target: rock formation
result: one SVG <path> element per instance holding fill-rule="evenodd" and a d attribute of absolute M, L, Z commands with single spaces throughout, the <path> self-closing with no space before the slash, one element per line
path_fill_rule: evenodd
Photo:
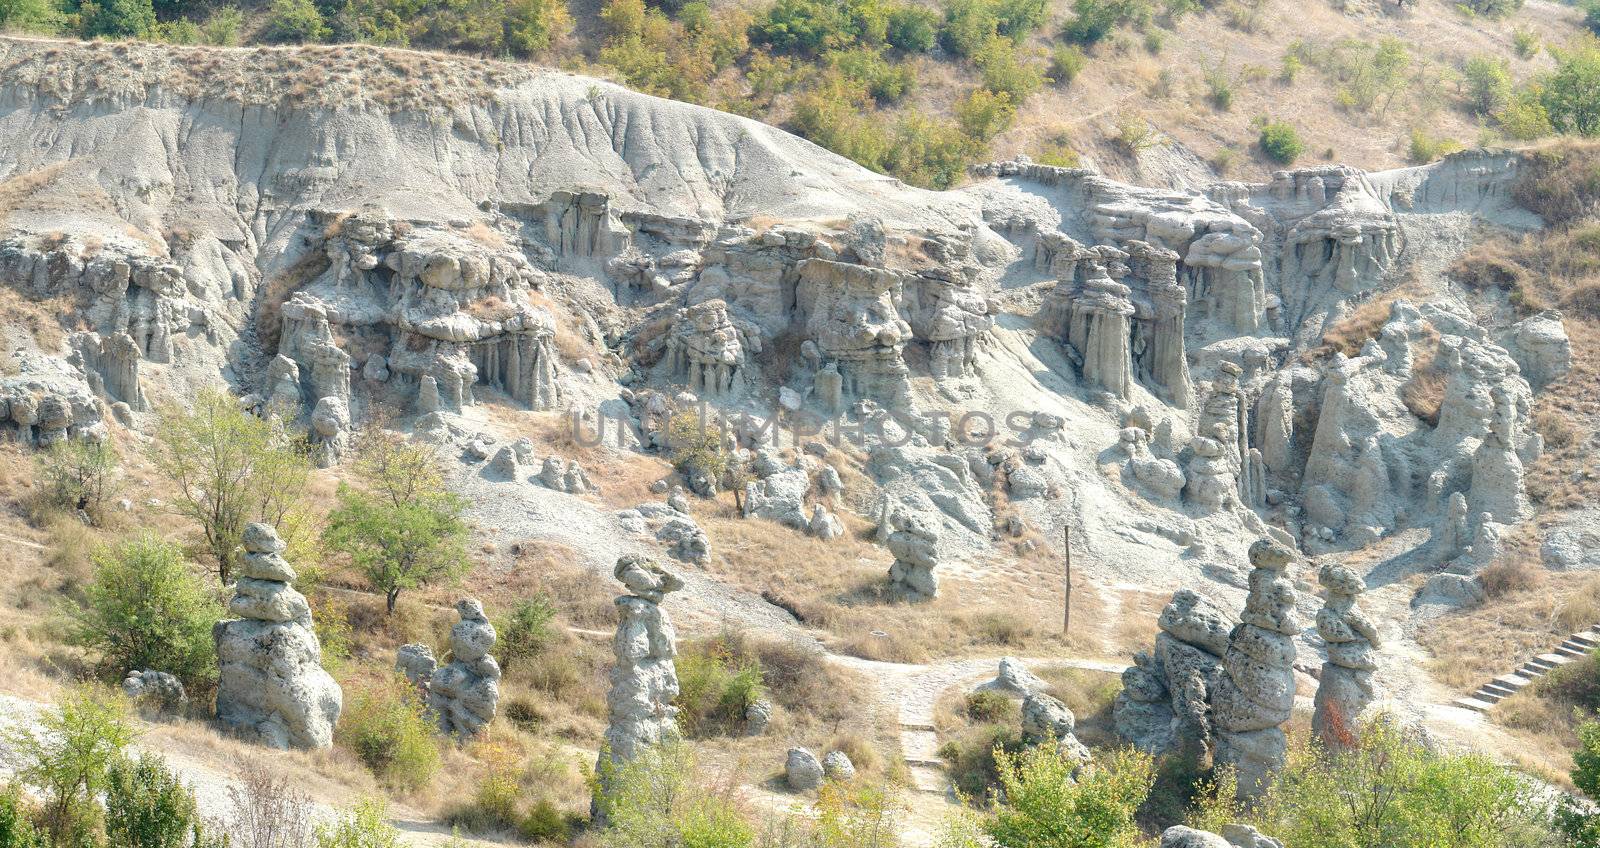
<path fill-rule="evenodd" d="M 847 399 L 871 398 L 891 408 L 905 408 L 909 402 L 909 373 L 903 358 L 903 348 L 912 336 L 910 325 L 900 316 L 895 302 L 902 283 L 900 274 L 890 270 L 810 258 L 798 264 L 797 298 L 800 311 L 807 316 L 805 325 L 807 337 L 815 342 L 821 358 L 821 368 L 835 371 L 839 378 L 836 388 L 831 380 L 826 388 L 819 385 L 817 393 L 824 408 L 833 411 L 842 410 Z"/>
<path fill-rule="evenodd" d="M 1356 742 L 1362 712 L 1374 697 L 1373 673 L 1377 666 L 1372 652 L 1381 645 L 1376 628 L 1357 604 L 1357 598 L 1366 588 L 1356 572 L 1342 565 L 1330 564 L 1320 569 L 1319 580 L 1327 592 L 1325 604 L 1316 617 L 1316 629 L 1326 645 L 1327 660 L 1323 663 L 1311 728 L 1329 751 L 1338 751 Z"/>
<path fill-rule="evenodd" d="M 1045 693 L 1036 692 L 1025 696 L 1021 708 L 1021 729 L 1024 743 L 1031 745 L 1053 745 L 1057 754 L 1081 769 L 1090 763 L 1090 752 L 1075 736 L 1076 722 L 1074 714 L 1065 704 Z"/>
<path fill-rule="evenodd" d="M 1141 749 L 1157 755 L 1173 750 L 1198 759 L 1210 747 L 1213 733 L 1211 702 L 1222 674 L 1230 624 L 1226 616 L 1206 599 L 1191 590 L 1179 590 L 1157 619 L 1159 630 L 1152 653 L 1136 653 L 1134 665 L 1123 673 L 1124 688 L 1113 705 L 1113 720 L 1120 736 Z"/>
<path fill-rule="evenodd" d="M 806 792 L 813 791 L 821 787 L 826 773 L 822 763 L 808 748 L 796 747 L 787 750 L 785 764 L 785 780 L 790 789 L 797 792 Z"/>
<path fill-rule="evenodd" d="M 666 360 L 668 372 L 676 378 L 684 379 L 690 391 L 712 398 L 728 395 L 743 388 L 748 356 L 761 352 L 761 339 L 754 325 L 738 326 L 730 316 L 728 306 L 723 300 L 709 300 L 679 311 L 666 342 Z"/>
<path fill-rule="evenodd" d="M 495 717 L 499 696 L 500 666 L 490 653 L 497 640 L 496 631 L 485 615 L 481 603 L 468 597 L 458 602 L 455 607 L 460 619 L 452 628 L 450 635 L 450 663 L 434 671 L 428 683 L 427 705 L 436 718 L 443 733 L 464 740 L 479 735 Z"/>
<path fill-rule="evenodd" d="M 682 579 L 654 561 L 632 554 L 619 558 L 613 573 L 629 593 L 615 598 L 620 617 L 613 646 L 616 663 L 610 673 L 611 686 L 607 696 L 609 723 L 597 770 L 602 779 L 598 791 L 604 794 L 606 773 L 617 764 L 635 759 L 643 749 L 678 738 L 677 709 L 672 703 L 679 691 L 674 659 L 676 634 L 669 617 L 659 605 L 666 595 L 683 587 Z"/>
<path fill-rule="evenodd" d="M 1488 429 L 1472 459 L 1470 487 L 1467 500 L 1473 514 L 1486 514 L 1501 524 L 1513 524 L 1528 516 L 1532 512 L 1524 489 L 1523 464 L 1516 447 L 1519 443 L 1516 414 L 1511 396 L 1504 388 L 1497 386 L 1491 390 L 1492 407 L 1488 420 Z"/>
<path fill-rule="evenodd" d="M 930 523 L 920 516 L 902 512 L 894 515 L 891 520 L 892 532 L 888 535 L 887 546 L 896 559 L 889 570 L 889 594 L 892 599 L 911 602 L 929 601 L 938 594 L 938 576 L 933 572 L 938 563 L 938 548 L 939 534 Z"/>
<path fill-rule="evenodd" d="M 1239 625 L 1230 632 L 1222 677 L 1213 696 L 1215 735 L 1215 762 L 1235 768 L 1241 797 L 1255 797 L 1265 790 L 1275 772 L 1283 766 L 1287 742 L 1282 726 L 1291 716 L 1295 691 L 1293 663 L 1295 656 L 1294 638 L 1300 629 L 1294 613 L 1295 594 L 1285 570 L 1295 559 L 1294 551 L 1276 542 L 1262 539 L 1250 548 L 1249 591 Z"/>
<path fill-rule="evenodd" d="M 290 586 L 296 574 L 282 555 L 286 545 L 269 524 L 248 524 L 242 540 L 246 552 L 228 609 L 240 618 L 218 622 L 212 630 L 220 666 L 216 700 L 217 717 L 223 726 L 247 739 L 275 748 L 317 749 L 332 746 L 334 728 L 342 708 L 342 691 L 321 665 L 320 644 L 314 632 L 310 609 L 304 597 Z"/>
<path fill-rule="evenodd" d="M 131 670 L 121 684 L 123 694 L 139 708 L 140 714 L 151 719 L 182 714 L 187 709 L 189 702 L 185 689 L 180 681 L 169 673 L 152 670 Z"/>
<path fill-rule="evenodd" d="M 400 673 L 425 696 L 427 688 L 439 664 L 430 646 L 423 644 L 403 644 L 397 650 L 395 670 Z"/>

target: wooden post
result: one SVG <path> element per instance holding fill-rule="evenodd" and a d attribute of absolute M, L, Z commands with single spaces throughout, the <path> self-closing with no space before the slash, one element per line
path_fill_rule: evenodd
<path fill-rule="evenodd" d="M 1070 526 L 1064 526 L 1063 531 L 1065 562 L 1064 597 L 1063 638 L 1067 637 L 1070 631 L 1072 587 L 1072 568 L 1070 538 Z"/>

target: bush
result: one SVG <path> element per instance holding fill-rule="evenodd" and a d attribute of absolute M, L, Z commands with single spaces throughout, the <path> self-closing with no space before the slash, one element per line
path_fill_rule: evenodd
<path fill-rule="evenodd" d="M 938 37 L 939 16 L 935 11 L 910 4 L 895 7 L 889 13 L 887 22 L 886 39 L 890 46 L 907 53 L 923 53 L 932 49 Z"/>
<path fill-rule="evenodd" d="M 158 670 L 172 674 L 192 688 L 210 681 L 215 673 L 215 651 L 211 633 L 213 624 L 221 618 L 221 608 L 176 547 L 148 533 L 93 554 L 94 576 L 86 589 L 83 605 L 73 618 L 70 641 L 97 654 L 103 674 L 118 681 L 130 670 Z"/>
<path fill-rule="evenodd" d="M 1051 81 L 1059 85 L 1067 85 L 1074 81 L 1088 63 L 1088 56 L 1078 47 L 1069 45 L 1056 47 L 1051 52 L 1048 74 Z"/>
<path fill-rule="evenodd" d="M 44 486 L 46 504 L 52 508 L 86 516 L 93 524 L 99 524 L 117 472 L 117 455 L 107 442 L 78 438 L 56 441 L 36 460 L 39 477 Z"/>
<path fill-rule="evenodd" d="M 990 691 L 978 691 L 967 694 L 963 710 L 970 719 L 981 722 L 998 722 L 1009 717 L 1015 712 L 1013 701 L 1002 693 Z"/>
<path fill-rule="evenodd" d="M 45 837 L 34 828 L 30 815 L 30 811 L 18 787 L 11 785 L 0 786 L 0 848 L 48 848 Z"/>
<path fill-rule="evenodd" d="M 1268 121 L 1262 126 L 1258 140 L 1258 144 L 1263 152 L 1270 160 L 1284 165 L 1291 164 L 1304 153 L 1304 145 L 1294 127 L 1286 122 Z"/>
<path fill-rule="evenodd" d="M 140 38 L 146 37 L 155 31 L 157 22 L 151 0 L 83 0 L 78 8 L 80 34 L 85 37 Z"/>
<path fill-rule="evenodd" d="M 413 687 L 402 677 L 395 677 L 356 691 L 346 707 L 336 731 L 340 742 L 354 753 L 375 775 L 388 784 L 408 789 L 416 789 L 426 785 L 439 768 L 440 754 L 434 735 L 434 726 Z"/>
<path fill-rule="evenodd" d="M 331 33 L 316 5 L 310 0 L 272 0 L 264 36 L 273 41 L 291 43 L 316 42 L 325 40 Z"/>
<path fill-rule="evenodd" d="M 243 12 L 236 6 L 225 6 L 215 10 L 201 27 L 202 39 L 207 44 L 219 46 L 235 46 L 241 43 L 241 33 L 244 23 Z"/>
<path fill-rule="evenodd" d="M 1283 82 L 1289 84 L 1293 83 L 1305 64 L 1299 55 L 1291 51 L 1284 54 L 1281 60 L 1279 79 Z"/>
<path fill-rule="evenodd" d="M 399 848 L 402 844 L 398 830 L 387 822 L 387 804 L 380 798 L 367 798 L 360 801 L 351 812 L 331 825 L 318 825 L 315 829 L 315 838 L 318 848 Z"/>
<path fill-rule="evenodd" d="M 1468 106 L 1477 114 L 1490 115 L 1500 110 L 1510 101 L 1513 85 L 1508 63 L 1504 60 L 1486 55 L 1478 55 L 1470 59 L 1463 68 L 1463 77 L 1466 87 L 1466 98 Z"/>
<path fill-rule="evenodd" d="M 1557 70 L 1542 81 L 1541 101 L 1552 127 L 1558 132 L 1589 136 L 1600 135 L 1600 42 L 1586 36 L 1567 49 L 1555 51 Z M 1600 11 L 1599 0 L 1590 13 Z"/>
<path fill-rule="evenodd" d="M 986 800 L 998 783 L 999 770 L 997 755 L 1020 751 L 1023 747 L 1018 729 L 999 724 L 986 724 L 970 728 L 940 746 L 938 754 L 946 763 L 952 784 L 965 797 L 977 800 Z"/>
<path fill-rule="evenodd" d="M 729 646 L 725 638 L 686 645 L 676 659 L 679 682 L 679 696 L 675 702 L 681 709 L 679 720 L 686 734 L 691 736 L 733 732 L 743 724 L 746 709 L 762 696 L 764 679 L 760 663 L 752 657 L 739 656 Z"/>
<path fill-rule="evenodd" d="M 1537 31 L 1521 27 L 1515 27 L 1512 31 L 1513 45 L 1515 52 L 1519 59 L 1528 60 L 1537 56 L 1542 46 Z"/>
<path fill-rule="evenodd" d="M 1428 164 L 1463 149 L 1463 144 L 1453 139 L 1432 137 L 1419 127 L 1411 130 L 1408 150 L 1410 161 L 1416 164 Z"/>
<path fill-rule="evenodd" d="M 940 44 L 948 51 L 958 56 L 972 57 L 999 32 L 999 20 L 990 3 L 985 0 L 951 0 L 946 7 L 944 24 L 939 34 Z"/>
<path fill-rule="evenodd" d="M 1084 45 L 1092 45 L 1104 39 L 1118 25 L 1149 15 L 1149 8 L 1140 0 L 1074 0 L 1073 6 L 1074 18 L 1067 23 L 1062 32 L 1062 37 L 1069 41 Z"/>
<path fill-rule="evenodd" d="M 272 770 L 260 760 L 245 760 L 241 765 L 238 782 L 228 789 L 229 802 L 227 811 L 222 821 L 238 848 L 313 848 L 316 836 L 313 821 L 314 804 L 309 797 L 296 789 L 287 777 Z"/>
<path fill-rule="evenodd" d="M 550 842 L 561 844 L 568 840 L 572 831 L 572 826 L 565 815 L 550 800 L 540 798 L 532 807 L 519 824 L 518 832 L 524 840 Z"/>
<path fill-rule="evenodd" d="M 1009 94 L 993 92 L 981 88 L 974 90 L 956 103 L 954 108 L 958 125 L 967 138 L 976 143 L 984 143 L 1009 127 L 1015 118 L 1016 107 Z"/>
<path fill-rule="evenodd" d="M 1233 79 L 1219 66 L 1206 69 L 1204 76 L 1208 91 L 1208 99 L 1215 108 L 1221 111 L 1230 111 L 1233 99 Z"/>
<path fill-rule="evenodd" d="M 1600 154 L 1590 146 L 1577 143 L 1563 143 L 1526 154 L 1512 188 L 1513 200 L 1543 218 L 1547 226 L 1565 228 L 1592 214 L 1600 205 Z"/>
<path fill-rule="evenodd" d="M 750 31 L 750 40 L 770 45 L 774 50 L 817 55 L 828 49 L 843 48 L 858 42 L 872 47 L 884 42 L 888 25 L 887 16 L 876 7 L 865 3 L 854 4 L 837 0 L 777 0 L 756 19 Z"/>
<path fill-rule="evenodd" d="M 105 789 L 109 770 L 124 754 L 136 735 L 118 700 L 108 692 L 94 689 L 82 689 L 69 693 L 56 708 L 41 715 L 35 726 L 18 726 L 0 737 L 16 766 L 17 779 L 36 790 L 41 800 L 40 822 L 54 845 L 91 845 L 98 841 L 98 831 L 102 816 L 97 799 Z"/>
<path fill-rule="evenodd" d="M 1501 132 L 1513 139 L 1525 141 L 1533 140 L 1552 134 L 1554 129 L 1542 99 L 1542 91 L 1536 86 L 1514 92 L 1507 104 L 1495 113 L 1494 117 Z"/>
<path fill-rule="evenodd" d="M 123 759 L 114 762 L 108 772 L 105 794 L 106 817 L 105 822 L 106 845 L 110 848 L 203 848 L 226 845 L 226 840 L 210 840 L 198 811 L 194 795 L 158 755 L 144 754 L 135 761 Z"/>
<path fill-rule="evenodd" d="M 1232 800 L 1231 787 L 1218 786 L 1200 802 L 1201 824 L 1244 820 L 1290 845 L 1319 848 L 1354 845 L 1428 845 L 1440 848 L 1510 848 L 1552 844 L 1545 824 L 1548 808 L 1531 782 L 1479 754 L 1438 753 L 1406 737 L 1385 718 L 1362 726 L 1357 748 L 1334 755 L 1316 747 L 1296 749 L 1254 812 L 1239 809 Z"/>
<path fill-rule="evenodd" d="M 548 595 L 541 592 L 519 602 L 510 615 L 497 629 L 499 635 L 498 652 L 502 668 L 507 671 L 524 660 L 537 656 L 556 640 L 557 634 L 552 626 L 556 611 Z"/>
<path fill-rule="evenodd" d="M 630 762 L 616 763 L 603 750 L 596 781 L 604 790 L 596 793 L 597 809 L 609 826 L 598 834 L 599 844 L 608 848 L 639 848 L 643 846 L 696 846 L 700 848 L 742 848 L 753 843 L 756 831 L 739 815 L 737 806 L 728 795 L 709 786 L 698 772 L 691 750 L 681 742 L 670 742 L 647 749 Z"/>
<path fill-rule="evenodd" d="M 1133 817 L 1148 794 L 1155 776 L 1150 756 L 1130 749 L 1111 754 L 1086 773 L 1074 777 L 1075 764 L 1057 755 L 1051 746 L 1035 746 L 1021 753 L 997 754 L 1001 792 L 995 815 L 982 826 L 997 848 L 1027 848 L 1054 844 L 1067 848 L 1118 848 L 1136 843 L 1141 835 Z"/>
<path fill-rule="evenodd" d="M 56 30 L 60 22 L 60 15 L 54 3 L 49 0 L 0 0 L 0 31 L 26 31 L 52 33 Z"/>
<path fill-rule="evenodd" d="M 1008 39 L 997 35 L 991 38 L 973 58 L 976 65 L 981 69 L 984 88 L 990 91 L 1008 95 L 1012 103 L 1019 104 L 1046 82 L 1045 75 L 1037 66 L 1018 57 L 1015 45 Z"/>
<path fill-rule="evenodd" d="M 682 413 L 669 420 L 667 433 L 671 452 L 671 461 L 675 469 L 686 478 L 701 476 L 712 482 L 720 480 L 726 467 L 726 454 L 723 450 L 720 431 L 717 427 L 701 421 L 695 413 Z"/>

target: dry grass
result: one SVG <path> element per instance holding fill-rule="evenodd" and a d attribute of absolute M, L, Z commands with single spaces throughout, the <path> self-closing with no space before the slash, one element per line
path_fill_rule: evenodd
<path fill-rule="evenodd" d="M 73 314 L 75 306 L 74 299 L 65 295 L 43 300 L 35 300 L 24 297 L 19 291 L 10 287 L 0 287 L 0 323 L 9 328 L 19 328 L 30 336 L 38 350 L 55 353 L 63 350 L 66 343 L 67 328 L 63 326 L 63 319 Z M 11 346 L 7 338 L 0 336 L 0 355 L 9 354 Z"/>
<path fill-rule="evenodd" d="M 1433 655 L 1427 669 L 1439 682 L 1464 691 L 1474 688 L 1490 678 L 1508 672 L 1538 653 L 1546 652 L 1570 634 L 1600 622 L 1600 573 L 1549 573 L 1540 580 L 1541 571 L 1536 564 L 1536 542 L 1516 536 L 1509 541 L 1506 561 L 1484 570 L 1486 584 L 1495 583 L 1494 592 L 1484 605 L 1431 620 L 1418 634 L 1418 643 Z"/>

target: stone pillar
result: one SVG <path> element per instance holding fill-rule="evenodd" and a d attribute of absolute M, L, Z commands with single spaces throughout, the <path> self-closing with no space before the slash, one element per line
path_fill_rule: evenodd
<path fill-rule="evenodd" d="M 332 747 L 334 728 L 342 709 L 342 690 L 320 664 L 320 648 L 306 599 L 290 585 L 296 574 L 281 554 L 287 547 L 270 525 L 255 523 L 245 528 L 243 542 L 246 553 L 228 610 L 240 618 L 218 622 L 212 630 L 220 666 L 216 698 L 217 719 L 224 727 L 248 740 L 281 749 L 315 749 Z"/>
<path fill-rule="evenodd" d="M 1510 396 L 1501 386 L 1495 386 L 1490 391 L 1493 407 L 1489 420 L 1489 429 L 1472 459 L 1472 481 L 1468 496 L 1472 514 L 1486 513 L 1499 523 L 1514 524 L 1531 514 L 1531 507 L 1525 494 L 1522 462 L 1517 453 L 1516 411 Z"/>
<path fill-rule="evenodd" d="M 1134 313 L 1130 289 L 1110 277 L 1104 260 L 1094 256 L 1088 260 L 1087 278 L 1073 291 L 1065 337 L 1080 356 L 1082 377 L 1086 383 L 1099 386 L 1121 399 L 1130 398 L 1132 385 L 1131 320 Z"/>
<path fill-rule="evenodd" d="M 1223 671 L 1213 702 L 1216 737 L 1215 763 L 1234 767 L 1238 776 L 1238 792 L 1241 798 L 1258 797 L 1269 785 L 1272 777 L 1284 765 L 1287 742 L 1282 726 L 1289 720 L 1294 702 L 1295 686 L 1293 664 L 1296 653 L 1293 639 L 1300 629 L 1294 613 L 1296 598 L 1286 570 L 1296 556 L 1293 549 L 1266 539 L 1256 542 L 1248 551 L 1253 569 L 1248 578 L 1249 591 L 1239 625 L 1231 631 Z"/>
<path fill-rule="evenodd" d="M 453 626 L 450 636 L 451 663 L 433 671 L 428 684 L 427 705 L 437 718 L 441 732 L 461 739 L 478 736 L 495 717 L 499 695 L 500 666 L 490 653 L 497 640 L 496 631 L 485 615 L 481 603 L 475 599 L 467 598 L 457 602 L 456 609 L 460 620 Z"/>
<path fill-rule="evenodd" d="M 671 703 L 680 692 L 674 663 L 676 634 L 668 614 L 659 606 L 666 595 L 683 587 L 681 578 L 654 561 L 632 553 L 618 559 L 613 573 L 629 593 L 615 598 L 620 618 L 613 645 L 616 663 L 610 674 L 611 687 L 606 698 L 610 722 L 605 734 L 605 744 L 596 767 L 599 778 L 594 808 L 597 814 L 605 809 L 600 799 L 608 790 L 608 776 L 616 767 L 636 758 L 646 749 L 678 738 L 680 732 L 675 718 L 679 710 Z"/>
<path fill-rule="evenodd" d="M 1346 566 L 1331 564 L 1320 570 L 1319 581 L 1327 592 L 1325 604 L 1316 617 L 1317 631 L 1326 644 L 1327 654 L 1316 694 L 1312 729 L 1328 751 L 1345 750 L 1358 741 L 1359 721 L 1362 712 L 1375 697 L 1372 675 L 1377 666 L 1372 651 L 1381 644 L 1376 628 L 1355 602 L 1366 586 L 1357 574 Z"/>
<path fill-rule="evenodd" d="M 938 561 L 937 545 L 939 538 L 937 530 L 919 517 L 903 513 L 895 513 L 891 520 L 892 530 L 887 539 L 887 547 L 896 558 L 889 571 L 889 591 L 892 598 L 910 602 L 930 601 L 937 595 L 938 579 L 934 571 Z"/>

